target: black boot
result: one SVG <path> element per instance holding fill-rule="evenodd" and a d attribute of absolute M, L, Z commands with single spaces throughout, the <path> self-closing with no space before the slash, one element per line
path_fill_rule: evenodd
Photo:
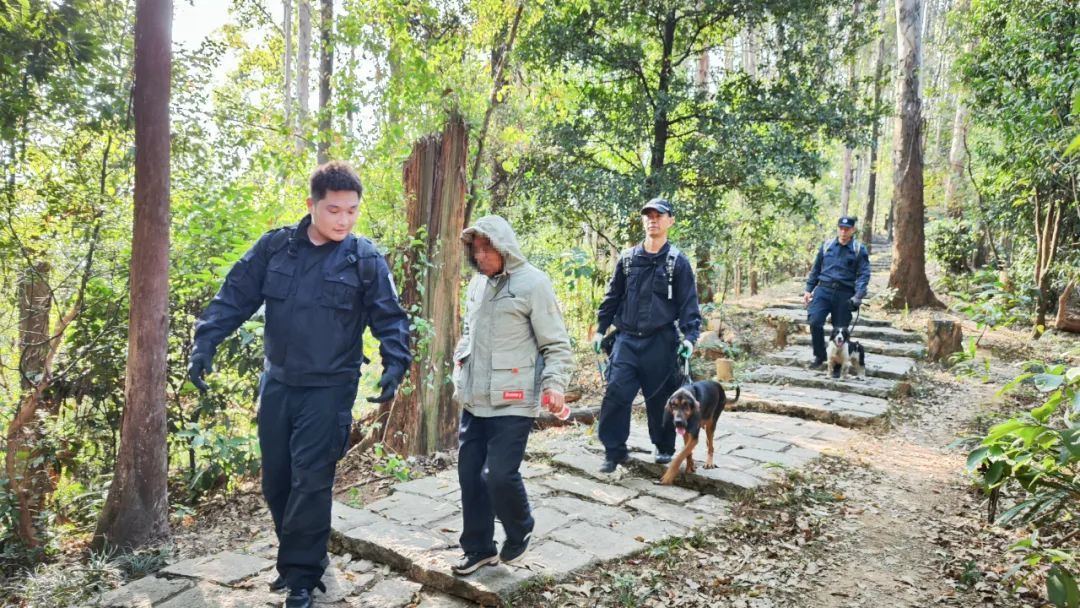
<path fill-rule="evenodd" d="M 269 585 L 270 592 L 276 592 L 284 590 L 287 588 L 287 582 L 284 576 L 279 574 Z M 324 570 L 329 567 L 330 561 L 328 555 L 324 555 L 324 556 L 320 563 Z"/>

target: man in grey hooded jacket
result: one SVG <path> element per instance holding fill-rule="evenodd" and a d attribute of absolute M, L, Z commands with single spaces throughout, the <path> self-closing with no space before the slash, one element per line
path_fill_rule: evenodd
<path fill-rule="evenodd" d="M 455 350 L 455 396 L 464 405 L 459 430 L 458 470 L 464 520 L 460 543 L 465 555 L 452 569 L 458 575 L 470 574 L 483 566 L 517 561 L 527 549 L 534 523 L 519 468 L 534 419 L 539 415 L 541 400 L 552 413 L 563 408 L 564 392 L 574 365 L 569 339 L 550 279 L 524 259 L 512 228 L 502 217 L 486 216 L 461 233 L 469 262 L 477 272 L 467 288 L 463 334 Z M 496 552 L 493 521 L 497 515 L 507 535 L 501 552 Z"/>

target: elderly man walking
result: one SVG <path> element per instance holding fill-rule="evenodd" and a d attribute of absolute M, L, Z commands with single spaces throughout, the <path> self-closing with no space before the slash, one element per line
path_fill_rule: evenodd
<path fill-rule="evenodd" d="M 455 351 L 454 381 L 457 399 L 464 405 L 459 428 L 458 470 L 464 520 L 460 543 L 465 556 L 452 569 L 456 575 L 469 575 L 485 565 L 516 562 L 527 550 L 534 524 L 526 490 L 519 472 L 529 433 L 543 401 L 551 412 L 558 412 L 564 405 L 564 392 L 574 366 L 570 342 L 550 279 L 524 259 L 512 227 L 502 217 L 486 216 L 462 233 L 470 265 L 477 271 L 467 289 L 463 335 Z M 495 551 L 494 526 L 496 515 L 507 535 L 501 551 Z"/>

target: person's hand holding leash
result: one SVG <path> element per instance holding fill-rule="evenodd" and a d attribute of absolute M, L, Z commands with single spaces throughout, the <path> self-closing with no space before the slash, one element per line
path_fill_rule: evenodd
<path fill-rule="evenodd" d="M 694 347 L 693 343 L 688 340 L 683 340 L 676 353 L 682 358 L 689 359 L 693 353 Z"/>
<path fill-rule="evenodd" d="M 861 306 L 862 298 L 858 296 L 854 296 L 849 299 L 849 306 L 852 311 L 858 310 Z"/>
<path fill-rule="evenodd" d="M 596 331 L 593 335 L 591 342 L 593 351 L 598 354 L 601 352 L 602 346 L 603 335 Z"/>

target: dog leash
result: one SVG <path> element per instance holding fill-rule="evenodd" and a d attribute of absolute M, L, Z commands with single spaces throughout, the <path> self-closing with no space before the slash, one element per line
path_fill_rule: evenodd
<path fill-rule="evenodd" d="M 861 314 L 861 305 L 855 312 L 855 316 L 851 324 L 849 325 L 848 330 L 849 340 L 853 333 Z"/>

